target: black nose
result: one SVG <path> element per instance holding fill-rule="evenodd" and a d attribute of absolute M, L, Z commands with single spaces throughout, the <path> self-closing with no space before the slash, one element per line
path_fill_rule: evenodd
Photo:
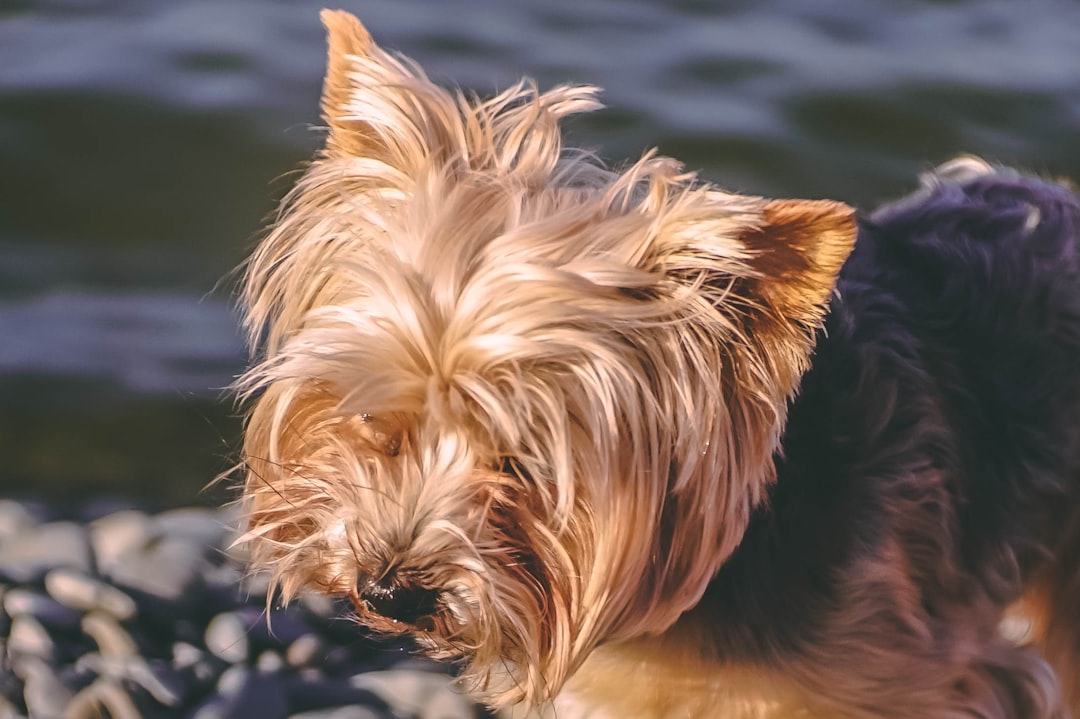
<path fill-rule="evenodd" d="M 389 576 L 378 581 L 363 580 L 358 584 L 359 595 L 372 611 L 384 617 L 403 623 L 415 625 L 422 619 L 432 615 L 436 612 L 437 593 L 433 590 L 401 583 Z"/>

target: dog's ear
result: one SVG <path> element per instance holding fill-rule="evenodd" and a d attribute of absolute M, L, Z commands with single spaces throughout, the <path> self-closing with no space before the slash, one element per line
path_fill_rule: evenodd
<path fill-rule="evenodd" d="M 754 275 L 738 279 L 734 292 L 762 310 L 762 318 L 766 321 L 780 320 L 804 326 L 816 326 L 823 317 L 840 270 L 854 246 L 857 232 L 854 209 L 842 203 L 824 200 L 771 200 L 764 203 L 761 212 L 761 225 L 743 231 L 740 237 L 750 255 L 748 262 Z"/>
<path fill-rule="evenodd" d="M 378 49 L 367 30 L 358 18 L 344 10 L 327 10 L 321 12 L 320 17 L 327 31 L 328 56 L 321 101 L 322 116 L 330 129 L 330 134 L 327 140 L 326 155 L 333 157 L 362 155 L 375 138 L 367 123 L 353 118 L 349 106 L 355 83 L 353 76 L 357 59 L 368 58 Z"/>

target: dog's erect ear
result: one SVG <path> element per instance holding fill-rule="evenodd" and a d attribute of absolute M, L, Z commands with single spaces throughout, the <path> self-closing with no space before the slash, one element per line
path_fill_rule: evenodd
<path fill-rule="evenodd" d="M 328 57 L 321 102 L 322 115 L 331 132 L 327 142 L 326 153 L 331 156 L 359 156 L 373 137 L 365 122 L 349 118 L 350 112 L 348 108 L 354 82 L 351 76 L 354 71 L 355 58 L 369 57 L 377 47 L 366 29 L 357 17 L 343 10 L 322 10 L 320 17 L 327 31 Z"/>
<path fill-rule="evenodd" d="M 818 324 L 825 313 L 829 296 L 835 285 L 839 271 L 854 247 L 857 231 L 853 208 L 842 203 L 824 200 L 772 200 L 765 203 L 762 209 L 762 224 L 758 227 L 744 231 L 740 238 L 752 255 L 748 262 L 755 273 L 754 277 L 740 279 L 736 293 L 768 309 L 768 315 L 805 326 Z"/>

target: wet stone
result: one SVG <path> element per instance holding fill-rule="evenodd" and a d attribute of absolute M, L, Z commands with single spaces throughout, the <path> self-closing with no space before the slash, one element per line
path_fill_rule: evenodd
<path fill-rule="evenodd" d="M 36 717 L 87 719 L 108 715 L 116 719 L 196 718 L 319 719 L 458 719 L 470 705 L 453 691 L 451 679 L 417 668 L 402 644 L 376 642 L 345 617 L 351 609 L 344 603 L 318 595 L 308 595 L 289 607 L 267 611 L 264 594 L 242 592 L 246 576 L 231 553 L 215 545 L 232 541 L 221 512 L 188 509 L 152 516 L 129 508 L 92 520 L 88 528 L 71 522 L 41 522 L 54 514 L 22 510 L 20 504 L 0 502 L 0 515 L 7 511 L 19 525 L 16 540 L 0 542 L 0 719 L 14 719 L 3 703 L 24 714 L 29 702 Z M 365 673 L 386 668 L 382 678 Z"/>
<path fill-rule="evenodd" d="M 289 644 L 286 654 L 286 660 L 289 665 L 295 667 L 303 667 L 317 663 L 327 653 L 327 644 L 322 638 L 310 632 L 302 635 Z"/>
<path fill-rule="evenodd" d="M 44 578 L 46 590 L 55 600 L 71 608 L 85 611 L 99 610 L 121 620 L 126 620 L 134 617 L 137 607 L 135 602 L 131 597 L 120 590 L 84 573 L 74 570 L 61 568 L 52 570 Z"/>
<path fill-rule="evenodd" d="M 205 588 L 202 574 L 208 563 L 205 557 L 206 548 L 188 540 L 173 538 L 165 538 L 160 541 L 150 543 L 143 550 L 126 555 L 110 572 L 111 579 L 123 587 L 134 589 L 152 597 L 172 603 L 179 602 L 186 604 L 196 602 Z"/>
<path fill-rule="evenodd" d="M 108 515 L 96 520 L 89 525 L 90 541 L 99 570 L 108 576 L 126 556 L 141 551 L 152 538 L 153 527 L 149 516 L 143 512 L 135 510 L 125 510 Z"/>
<path fill-rule="evenodd" d="M 0 577 L 16 582 L 39 582 L 49 570 L 59 567 L 69 567 L 89 573 L 92 563 L 91 551 L 87 533 L 81 525 L 66 521 L 59 521 L 33 526 L 22 531 L 0 543 Z"/>
<path fill-rule="evenodd" d="M 0 499 L 0 542 L 15 536 L 39 523 L 39 519 L 29 507 L 17 501 L 5 499 Z"/>
<path fill-rule="evenodd" d="M 72 631 L 80 627 L 81 613 L 64 605 L 45 594 L 33 590 L 15 586 L 4 593 L 2 603 L 4 612 L 11 617 L 26 615 L 38 620 L 43 626 L 63 631 Z"/>
<path fill-rule="evenodd" d="M 193 713 L 192 719 L 233 719 L 237 717 L 258 717 L 258 719 L 285 719 L 288 715 L 285 696 L 282 692 L 279 679 L 272 675 L 265 675 L 243 667 L 232 667 L 223 674 L 218 686 L 218 695 L 202 705 Z"/>
<path fill-rule="evenodd" d="M 144 689 L 159 703 L 166 706 L 175 706 L 183 703 L 188 692 L 187 685 L 180 674 L 172 669 L 164 662 L 157 660 L 150 661 L 140 661 L 134 664 L 129 674 L 129 678 Z"/>
<path fill-rule="evenodd" d="M 205 642 L 208 649 L 216 656 L 232 664 L 248 660 L 250 653 L 250 643 L 248 633 L 251 626 L 243 614 L 237 612 L 228 612 L 217 615 L 213 618 L 206 629 Z"/>
<path fill-rule="evenodd" d="M 475 713 L 471 704 L 460 694 L 454 690 L 451 679 L 443 674 L 419 670 L 398 669 L 393 671 L 380 671 L 356 675 L 350 679 L 350 685 L 355 688 L 366 689 L 377 695 L 389 705 L 394 713 L 415 716 L 419 719 L 474 719 Z"/>
<path fill-rule="evenodd" d="M 66 709 L 75 693 L 59 679 L 52 667 L 43 662 L 31 662 L 25 672 L 23 697 L 29 713 L 32 717 L 62 717 Z"/>
<path fill-rule="evenodd" d="M 11 629 L 7 641 L 7 649 L 12 658 L 25 657 L 31 657 L 48 661 L 56 661 L 58 650 L 56 644 L 44 626 L 36 619 L 29 615 L 20 615 L 12 619 Z"/>
<path fill-rule="evenodd" d="M 306 671 L 296 676 L 289 677 L 282 682 L 282 687 L 288 699 L 288 703 L 294 712 L 314 710 L 353 705 L 364 706 L 380 712 L 389 712 L 390 706 L 384 699 L 369 690 L 351 686 L 347 680 L 329 678 L 319 672 Z"/>
<path fill-rule="evenodd" d="M 82 622 L 83 632 L 94 640 L 97 645 L 102 656 L 110 658 L 126 658 L 138 655 L 138 647 L 133 637 L 112 616 L 97 612 L 93 612 L 84 616 Z"/>
<path fill-rule="evenodd" d="M 146 719 L 129 693 L 117 683 L 108 679 L 98 679 L 74 696 L 68 706 L 65 716 L 82 718 L 100 717 L 103 713 L 112 719 Z"/>
<path fill-rule="evenodd" d="M 172 667 L 182 676 L 197 685 L 209 685 L 215 682 L 226 665 L 224 661 L 206 651 L 186 642 L 176 642 L 173 647 Z"/>
<path fill-rule="evenodd" d="M 222 548 L 231 542 L 232 529 L 221 513 L 200 508 L 180 508 L 166 511 L 154 516 L 152 520 L 156 530 L 167 536 L 186 539 L 207 547 Z"/>
<path fill-rule="evenodd" d="M 279 672 L 284 668 L 285 662 L 282 655 L 272 650 L 266 650 L 258 655 L 256 662 L 256 667 L 259 671 L 267 674 L 271 674 Z"/>
<path fill-rule="evenodd" d="M 368 707 L 358 706 L 346 706 L 308 711 L 290 715 L 288 719 L 387 719 L 393 715 L 378 712 Z"/>

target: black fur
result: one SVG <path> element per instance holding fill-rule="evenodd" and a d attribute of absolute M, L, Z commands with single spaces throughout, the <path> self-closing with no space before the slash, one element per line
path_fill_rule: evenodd
<path fill-rule="evenodd" d="M 1063 186 L 1002 170 L 963 181 L 932 178 L 917 194 L 876 211 L 861 222 L 857 247 L 842 273 L 810 372 L 791 411 L 769 505 L 757 513 L 739 550 L 721 571 L 694 614 L 715 634 L 713 644 L 721 657 L 793 668 L 797 681 L 835 698 L 836 710 L 858 716 L 947 716 L 939 697 L 948 696 L 950 716 L 1016 717 L 1065 716 L 1052 675 L 1035 652 L 1015 648 L 996 633 L 1001 612 L 1034 582 L 1052 583 L 1054 573 L 1080 574 L 1080 567 L 1058 567 L 1054 558 L 1077 550 L 1060 546 L 1064 536 L 1077 533 L 1080 480 L 1080 201 Z M 1074 677 L 1058 677 L 1067 691 Z"/>

